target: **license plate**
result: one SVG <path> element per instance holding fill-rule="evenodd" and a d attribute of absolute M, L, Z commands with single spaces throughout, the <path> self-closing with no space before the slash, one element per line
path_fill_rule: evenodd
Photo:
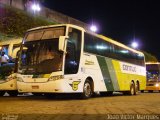
<path fill-rule="evenodd" d="M 32 86 L 32 89 L 39 89 L 39 88 L 38 84 L 37 86 Z"/>

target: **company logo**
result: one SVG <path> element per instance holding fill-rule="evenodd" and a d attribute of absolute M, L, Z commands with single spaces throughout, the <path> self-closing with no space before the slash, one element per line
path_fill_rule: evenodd
<path fill-rule="evenodd" d="M 131 66 L 129 65 L 123 64 L 123 70 L 131 72 L 136 72 L 136 67 L 135 66 Z"/>
<path fill-rule="evenodd" d="M 69 84 L 72 88 L 74 91 L 78 90 L 78 86 L 80 82 L 81 81 L 73 81 L 72 84 Z"/>
<path fill-rule="evenodd" d="M 141 75 L 145 76 L 146 75 L 146 71 L 145 67 L 140 66 L 132 64 L 121 62 L 120 63 L 120 68 L 122 73 L 132 74 Z"/>
<path fill-rule="evenodd" d="M 85 60 L 85 65 L 94 65 L 94 62 L 93 61 Z"/>

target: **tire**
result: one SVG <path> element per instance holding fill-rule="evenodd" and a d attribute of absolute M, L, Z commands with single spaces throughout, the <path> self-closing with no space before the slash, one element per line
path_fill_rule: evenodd
<path fill-rule="evenodd" d="M 132 81 L 130 88 L 129 95 L 132 95 L 130 96 L 135 95 L 136 95 L 136 90 L 135 85 Z"/>
<path fill-rule="evenodd" d="M 103 96 L 111 96 L 113 93 L 113 91 L 108 91 L 106 92 L 100 92 L 100 95 Z"/>
<path fill-rule="evenodd" d="M 18 91 L 7 91 L 7 92 L 10 96 L 14 97 L 18 95 Z"/>
<path fill-rule="evenodd" d="M 141 93 L 144 93 L 144 90 L 141 90 Z"/>
<path fill-rule="evenodd" d="M 130 90 L 128 91 L 124 91 L 123 94 L 126 95 L 130 95 L 131 96 L 136 95 L 135 84 L 132 82 L 130 86 Z"/>
<path fill-rule="evenodd" d="M 135 94 L 136 96 L 139 92 L 139 83 L 137 82 L 135 86 Z"/>
<path fill-rule="evenodd" d="M 0 91 L 0 96 L 3 96 L 5 93 L 5 91 Z"/>
<path fill-rule="evenodd" d="M 86 80 L 83 87 L 83 92 L 81 96 L 83 99 L 87 99 L 91 97 L 93 93 L 93 88 L 92 90 L 91 82 L 88 80 Z"/>

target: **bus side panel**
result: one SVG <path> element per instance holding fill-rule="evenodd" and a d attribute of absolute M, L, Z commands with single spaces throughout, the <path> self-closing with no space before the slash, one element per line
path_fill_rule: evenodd
<path fill-rule="evenodd" d="M 92 65 L 85 65 L 85 74 L 86 74 L 92 77 L 94 81 L 95 89 L 97 91 L 126 91 L 130 90 L 130 85 L 132 80 L 136 83 L 138 80 L 140 84 L 140 90 L 142 90 L 144 89 L 146 84 L 145 81 L 146 79 L 145 74 L 145 70 L 144 72 L 145 67 L 138 66 L 136 65 L 123 62 L 117 61 L 119 60 L 114 60 L 110 58 L 100 56 L 96 56 L 97 60 L 95 60 L 95 56 L 94 55 L 90 55 L 90 57 L 86 58 L 88 61 L 92 61 L 96 64 Z M 124 71 L 123 69 L 123 65 L 127 65 L 132 67 L 136 69 L 138 71 Z M 105 90 L 104 87 L 98 87 L 101 86 L 105 86 L 106 88 Z"/>
<path fill-rule="evenodd" d="M 81 76 L 83 76 L 82 80 L 83 79 L 84 80 L 83 85 L 87 77 L 91 77 L 93 79 L 94 85 L 94 91 L 107 91 L 108 89 L 107 87 L 106 89 L 105 81 L 104 81 L 102 73 L 99 65 L 99 61 L 97 60 L 97 56 L 86 53 L 83 55 L 83 60 L 82 58 L 83 64 L 83 68 Z"/>
<path fill-rule="evenodd" d="M 135 65 L 122 62 L 116 61 L 117 60 L 112 60 L 112 61 L 115 71 L 117 77 L 118 83 L 120 87 L 120 91 L 130 90 L 130 84 L 132 80 L 133 80 L 135 84 L 138 80 L 140 84 L 140 90 L 143 90 L 145 87 L 146 82 L 145 71 L 145 67 L 143 67 Z M 125 66 L 128 66 L 126 69 Z"/>
<path fill-rule="evenodd" d="M 100 57 L 102 56 L 97 56 L 97 59 L 102 73 L 104 81 L 105 81 L 105 86 L 106 84 L 107 91 L 117 91 L 119 90 L 119 86 L 117 82 L 117 77 L 115 73 L 114 66 L 113 68 L 112 60 L 110 58 Z"/>
<path fill-rule="evenodd" d="M 131 89 L 130 88 L 130 84 L 131 80 L 130 82 L 129 78 L 130 77 L 129 74 L 125 74 L 121 72 L 120 64 L 119 63 L 121 62 L 114 60 L 112 60 L 112 62 L 115 72 L 116 78 L 117 76 L 117 81 L 119 86 L 119 90 L 117 91 L 122 91 Z"/>
<path fill-rule="evenodd" d="M 97 59 L 102 73 L 105 84 L 108 91 L 114 91 L 113 82 L 112 83 L 111 77 L 108 66 L 107 62 L 105 58 L 106 57 L 103 57 L 97 56 Z"/>

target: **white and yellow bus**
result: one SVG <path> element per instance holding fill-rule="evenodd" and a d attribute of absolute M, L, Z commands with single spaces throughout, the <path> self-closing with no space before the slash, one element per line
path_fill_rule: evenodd
<path fill-rule="evenodd" d="M 5 53 L 9 58 L 9 59 L 8 63 L 4 64 L 5 65 L 0 65 L 0 96 L 3 96 L 6 92 L 11 96 L 17 96 L 18 94 L 16 79 L 16 70 L 17 65 L 15 65 L 17 54 L 20 49 L 20 45 L 22 41 L 20 38 L 18 39 L 14 39 L 10 40 L 0 41 L 0 54 L 1 52 L 5 52 Z"/>
<path fill-rule="evenodd" d="M 135 95 L 138 90 L 144 90 L 146 85 L 146 72 L 144 60 L 144 54 L 136 50 L 130 48 L 124 45 L 109 38 L 88 31 L 81 27 L 69 24 L 63 24 L 61 25 L 57 25 L 45 26 L 31 29 L 27 31 L 22 43 L 22 45 L 19 62 L 17 79 L 18 91 L 23 93 L 27 92 L 38 93 L 81 93 L 82 98 L 87 98 L 91 97 L 95 93 L 106 94 L 110 94 L 116 91 L 120 91 L 126 94 Z"/>

